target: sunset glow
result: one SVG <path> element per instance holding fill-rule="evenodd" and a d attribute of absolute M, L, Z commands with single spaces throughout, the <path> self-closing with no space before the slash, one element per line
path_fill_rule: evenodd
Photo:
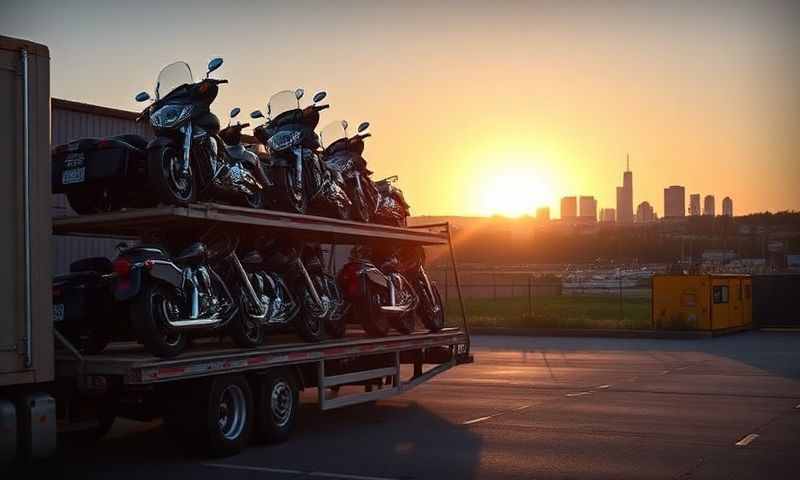
<path fill-rule="evenodd" d="M 501 215 L 509 217 L 518 217 L 524 215 L 533 215 L 537 207 L 550 205 L 553 197 L 553 193 L 548 185 L 532 171 L 522 169 L 518 171 L 506 171 L 489 178 L 480 186 L 480 213 L 484 215 Z"/>

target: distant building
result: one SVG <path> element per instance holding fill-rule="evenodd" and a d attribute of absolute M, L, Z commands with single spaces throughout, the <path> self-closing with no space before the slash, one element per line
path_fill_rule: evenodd
<path fill-rule="evenodd" d="M 569 197 L 563 197 L 561 200 L 561 220 L 575 220 L 577 216 L 577 200 L 575 196 L 571 196 Z"/>
<path fill-rule="evenodd" d="M 541 207 L 536 209 L 536 220 L 542 222 L 546 222 L 550 220 L 550 211 L 549 207 Z"/>
<path fill-rule="evenodd" d="M 579 196 L 579 215 L 582 220 L 586 221 L 597 222 L 597 203 L 596 199 L 592 196 Z"/>
<path fill-rule="evenodd" d="M 685 216 L 685 187 L 674 185 L 664 189 L 664 218 L 676 218 Z"/>
<path fill-rule="evenodd" d="M 725 197 L 722 202 L 722 215 L 725 216 L 732 217 L 733 215 L 733 206 L 732 199 L 729 197 Z"/>
<path fill-rule="evenodd" d="M 600 210 L 600 223 L 616 223 L 616 212 L 614 208 L 605 208 Z"/>
<path fill-rule="evenodd" d="M 704 198 L 704 202 L 703 215 L 706 216 L 716 216 L 715 209 L 715 199 L 713 195 L 708 195 Z"/>
<path fill-rule="evenodd" d="M 656 220 L 653 207 L 646 200 L 638 205 L 637 209 L 636 220 L 637 223 L 647 223 L 652 222 Z"/>
<path fill-rule="evenodd" d="M 697 194 L 691 194 L 690 197 L 689 215 L 693 216 L 697 216 L 701 215 L 701 197 L 699 193 Z"/>
<path fill-rule="evenodd" d="M 623 174 L 623 185 L 616 188 L 616 203 L 617 223 L 633 223 L 633 197 L 632 174 L 629 167 L 629 157 L 626 163 L 626 170 Z"/>

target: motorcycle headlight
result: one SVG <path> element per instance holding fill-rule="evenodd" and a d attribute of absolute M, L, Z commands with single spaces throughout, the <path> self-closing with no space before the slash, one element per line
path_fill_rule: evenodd
<path fill-rule="evenodd" d="M 282 151 L 290 148 L 300 143 L 302 137 L 302 133 L 298 131 L 282 131 L 276 133 L 268 139 L 268 146 L 274 151 Z"/>
<path fill-rule="evenodd" d="M 155 128 L 170 128 L 176 126 L 188 118 L 191 114 L 193 109 L 192 105 L 165 105 L 154 112 L 150 115 L 151 123 Z"/>

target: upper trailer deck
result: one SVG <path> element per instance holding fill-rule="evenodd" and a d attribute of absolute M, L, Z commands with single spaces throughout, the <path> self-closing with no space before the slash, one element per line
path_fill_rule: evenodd
<path fill-rule="evenodd" d="M 154 231 L 167 230 L 187 230 L 223 224 L 241 228 L 279 231 L 301 240 L 308 240 L 321 243 L 360 244 L 383 240 L 412 243 L 422 245 L 448 245 L 448 232 L 433 231 L 429 228 L 403 228 L 267 210 L 260 210 L 214 203 L 201 203 L 184 207 L 170 206 L 128 210 L 98 214 L 53 218 L 53 233 L 59 235 L 73 235 L 119 237 L 138 237 Z"/>

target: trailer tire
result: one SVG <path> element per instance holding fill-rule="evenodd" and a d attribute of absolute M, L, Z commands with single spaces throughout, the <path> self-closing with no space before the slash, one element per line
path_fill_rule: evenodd
<path fill-rule="evenodd" d="M 268 371 L 263 377 L 258 378 L 256 389 L 256 429 L 259 441 L 275 443 L 287 440 L 296 422 L 296 417 L 299 404 L 299 392 L 298 383 L 294 375 L 290 370 L 283 368 Z"/>
<path fill-rule="evenodd" d="M 179 421 L 173 426 L 185 428 L 184 434 L 189 434 L 202 454 L 212 457 L 224 457 L 234 455 L 242 451 L 248 445 L 253 423 L 253 403 L 251 387 L 242 375 L 222 375 L 202 383 L 197 396 L 189 400 L 195 402 L 184 421 Z"/>

